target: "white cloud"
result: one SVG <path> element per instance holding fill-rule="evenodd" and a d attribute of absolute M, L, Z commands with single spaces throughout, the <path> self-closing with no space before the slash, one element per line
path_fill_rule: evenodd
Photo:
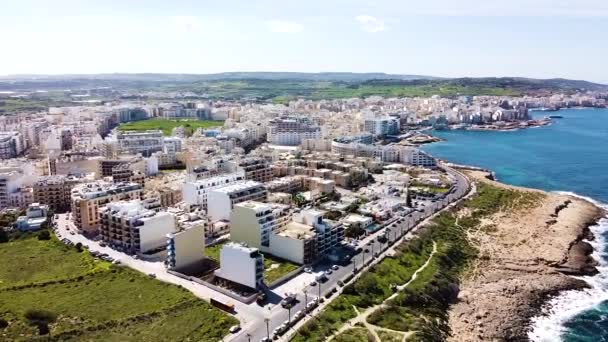
<path fill-rule="evenodd" d="M 265 26 L 273 32 L 280 33 L 297 33 L 302 32 L 304 28 L 301 24 L 293 22 L 288 21 L 276 20 L 272 20 L 265 22 Z"/>
<path fill-rule="evenodd" d="M 200 30 L 201 27 L 200 22 L 197 17 L 191 16 L 173 16 L 169 19 L 177 29 L 182 32 L 194 32 Z"/>
<path fill-rule="evenodd" d="M 367 15 L 360 15 L 356 17 L 355 16 L 355 20 L 359 22 L 361 24 L 361 28 L 365 31 L 367 32 L 374 33 L 380 32 L 385 30 L 385 26 L 383 21 L 375 17 Z"/>

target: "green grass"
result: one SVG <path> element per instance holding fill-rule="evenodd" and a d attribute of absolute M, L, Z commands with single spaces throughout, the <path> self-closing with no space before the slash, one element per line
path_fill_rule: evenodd
<path fill-rule="evenodd" d="M 336 336 L 334 340 L 337 342 L 363 342 L 374 341 L 373 336 L 367 329 L 363 328 L 355 327 L 357 328 L 352 328 L 347 330 Z"/>
<path fill-rule="evenodd" d="M 271 255 L 264 253 L 264 269 L 265 267 L 264 275 L 265 283 L 269 284 L 300 267 L 300 266 L 294 263 L 274 257 Z M 220 259 L 220 250 L 228 242 L 224 242 L 205 248 L 205 256 L 219 263 Z"/>
<path fill-rule="evenodd" d="M 403 335 L 398 333 L 388 331 L 378 330 L 377 333 L 380 338 L 381 342 L 399 342 L 403 341 Z"/>
<path fill-rule="evenodd" d="M 5 261 L 0 269 L 0 288 L 10 287 L 18 285 L 48 281 L 58 278 L 62 279 L 85 274 L 95 270 L 100 267 L 107 267 L 108 263 L 101 261 L 96 261 L 87 253 L 79 253 L 73 248 L 65 245 L 56 239 L 41 241 L 31 235 L 30 237 L 11 241 L 0 245 L 0 259 Z"/>
<path fill-rule="evenodd" d="M 175 120 L 153 119 L 147 119 L 149 120 L 144 120 L 126 123 L 119 126 L 119 130 L 125 131 L 128 130 L 140 131 L 151 130 L 162 130 L 164 135 L 170 136 L 174 127 L 185 126 L 186 133 L 189 137 L 197 128 L 206 128 L 222 126 L 224 121 L 202 120 Z"/>
<path fill-rule="evenodd" d="M 345 287 L 342 295 L 332 301 L 321 313 L 304 325 L 294 337 L 292 341 L 323 341 L 350 319 L 356 316 L 353 306 L 363 309 L 380 303 L 392 294 L 390 284 L 402 284 L 407 282 L 413 274 L 428 258 L 432 250 L 432 241 L 418 241 L 413 243 L 404 243 L 396 248 L 398 252 L 394 257 L 387 257 L 364 274 L 352 284 Z"/>
<path fill-rule="evenodd" d="M 39 333 L 24 317 L 27 310 L 44 310 L 57 315 L 57 321 L 49 325 L 52 336 L 61 336 L 60 340 L 121 341 L 171 341 L 175 335 L 181 340 L 195 340 L 216 341 L 226 334 L 229 327 L 237 323 L 235 319 L 197 298 L 183 288 L 159 281 L 125 267 L 116 266 L 91 258 L 86 251 L 79 252 L 73 247 L 64 246 L 56 240 L 38 241 L 34 234 L 0 245 L 3 261 L 9 255 L 15 263 L 6 263 L 1 272 L 7 279 L 0 291 L 0 318 L 7 320 L 10 325 L 1 332 L 7 340 L 23 340 L 35 337 Z M 9 277 L 5 276 L 9 273 L 14 273 Z"/>

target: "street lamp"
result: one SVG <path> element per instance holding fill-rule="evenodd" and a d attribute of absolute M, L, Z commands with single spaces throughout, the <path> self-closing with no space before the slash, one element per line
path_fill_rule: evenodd
<path fill-rule="evenodd" d="M 307 296 L 308 290 L 306 289 L 304 289 L 303 293 L 304 293 L 305 298 L 304 309 L 306 313 L 306 308 L 308 303 Z"/>
<path fill-rule="evenodd" d="M 269 327 L 270 317 L 269 319 L 268 317 L 264 319 L 265 323 L 266 323 L 267 333 L 267 338 L 270 339 L 269 334 L 270 334 L 269 331 Z"/>

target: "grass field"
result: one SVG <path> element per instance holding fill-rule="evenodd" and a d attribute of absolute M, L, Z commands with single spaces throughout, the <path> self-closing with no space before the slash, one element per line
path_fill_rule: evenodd
<path fill-rule="evenodd" d="M 199 128 L 206 128 L 222 126 L 224 121 L 202 120 L 175 120 L 153 119 L 149 119 L 145 120 L 131 122 L 119 125 L 119 129 L 124 131 L 129 130 L 141 131 L 150 130 L 162 130 L 164 135 L 170 136 L 174 127 L 184 126 L 188 136 L 192 135 L 195 130 Z"/>
<path fill-rule="evenodd" d="M 295 270 L 300 266 L 285 260 L 278 259 L 268 254 L 264 254 L 264 279 L 266 284 L 270 284 L 274 281 Z M 205 256 L 219 263 L 220 259 L 220 249 L 228 242 L 224 242 L 205 248 Z"/>
<path fill-rule="evenodd" d="M 40 329 L 25 318 L 33 310 L 50 312 L 55 319 L 48 324 L 51 335 L 60 340 L 113 341 L 170 341 L 174 340 L 217 341 L 227 334 L 230 326 L 236 324 L 236 320 L 194 296 L 188 291 L 177 286 L 161 282 L 129 269 L 94 259 L 85 251 L 79 252 L 73 247 L 65 246 L 54 238 L 47 241 L 39 241 L 34 235 L 0 244 L 0 255 L 3 260 L 12 260 L 0 269 L 3 282 L 0 288 L 0 318 L 9 322 L 8 327 L 0 330 L 0 340 L 28 340 L 38 335 Z"/>

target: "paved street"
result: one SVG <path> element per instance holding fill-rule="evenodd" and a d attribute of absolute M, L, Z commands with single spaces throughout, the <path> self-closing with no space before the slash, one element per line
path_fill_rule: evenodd
<path fill-rule="evenodd" d="M 403 216 L 393 218 L 381 229 L 359 241 L 358 246 L 362 248 L 362 252 L 356 255 L 348 262 L 338 265 L 338 269 L 327 275 L 327 280 L 314 286 L 310 285 L 315 273 L 326 271 L 332 267 L 332 262 L 315 265 L 312 274 L 304 273 L 271 291 L 268 302 L 264 307 L 256 303 L 244 304 L 200 284 L 183 279 L 167 273 L 162 262 L 153 262 L 136 259 L 131 256 L 107 247 L 100 246 L 98 242 L 88 239 L 82 235 L 69 233 L 75 230 L 67 214 L 60 214 L 56 221 L 58 225 L 57 233 L 60 239 L 66 238 L 74 243 L 81 243 L 88 246 L 89 250 L 107 254 L 124 265 L 146 274 L 155 274 L 158 280 L 182 286 L 200 298 L 207 300 L 213 298 L 235 304 L 236 316 L 241 323 L 242 329 L 236 334 L 226 337 L 226 341 L 260 341 L 276 328 L 300 310 L 304 311 L 306 303 L 320 296 L 323 297 L 334 289 L 338 290 L 333 296 L 338 296 L 342 288 L 337 284 L 357 270 L 356 274 L 360 274 L 381 258 L 394 245 L 412 237 L 412 232 L 426 219 L 465 195 L 469 188 L 467 179 L 458 172 L 448 169 L 455 180 L 454 191 L 437 201 L 419 200 L 415 211 Z M 283 308 L 280 303 L 285 294 L 299 289 L 297 296 L 298 302 L 289 310 Z M 285 336 L 292 334 L 306 319 L 319 312 L 325 305 L 321 305 L 290 330 Z M 378 237 L 385 234 L 389 240 L 385 243 L 378 242 Z M 326 306 L 333 297 L 324 302 Z"/>
<path fill-rule="evenodd" d="M 383 255 L 389 251 L 389 247 L 399 243 L 405 239 L 410 239 L 414 230 L 422 224 L 427 222 L 442 209 L 466 195 L 469 190 L 468 180 L 460 173 L 451 169 L 446 169 L 455 178 L 455 190 L 443 199 L 435 202 L 429 201 L 418 201 L 420 211 L 415 211 L 403 217 L 396 217 L 384 228 L 362 239 L 358 245 L 363 248 L 363 252 L 353 257 L 351 261 L 330 274 L 327 281 L 316 286 L 306 286 L 307 296 L 305 296 L 303 291 L 297 294 L 298 302 L 290 311 L 284 309 L 277 301 L 265 306 L 264 316 L 258 317 L 254 323 L 244 327 L 239 333 L 227 338 L 232 341 L 259 341 L 266 337 L 269 331 L 271 339 L 273 330 L 289 319 L 289 315 L 304 309 L 306 300 L 310 301 L 320 295 L 324 296 L 334 288 L 338 290 L 334 297 L 340 294 L 341 289 L 336 282 L 353 273 L 355 266 L 360 270 L 357 274 L 362 274 L 361 266 L 365 262 L 365 271 L 370 265 L 373 255 L 379 253 L 375 260 L 380 260 Z M 289 335 L 294 333 L 304 322 L 323 309 L 323 304 L 289 330 L 280 340 L 287 340 Z M 313 273 L 326 270 L 331 267 L 330 263 L 315 266 Z M 383 244 L 377 241 L 378 236 L 385 234 L 389 237 L 389 242 Z M 330 302 L 331 298 L 325 301 L 326 306 Z M 282 297 L 285 293 L 274 293 Z M 264 320 L 268 318 L 268 329 Z"/>

